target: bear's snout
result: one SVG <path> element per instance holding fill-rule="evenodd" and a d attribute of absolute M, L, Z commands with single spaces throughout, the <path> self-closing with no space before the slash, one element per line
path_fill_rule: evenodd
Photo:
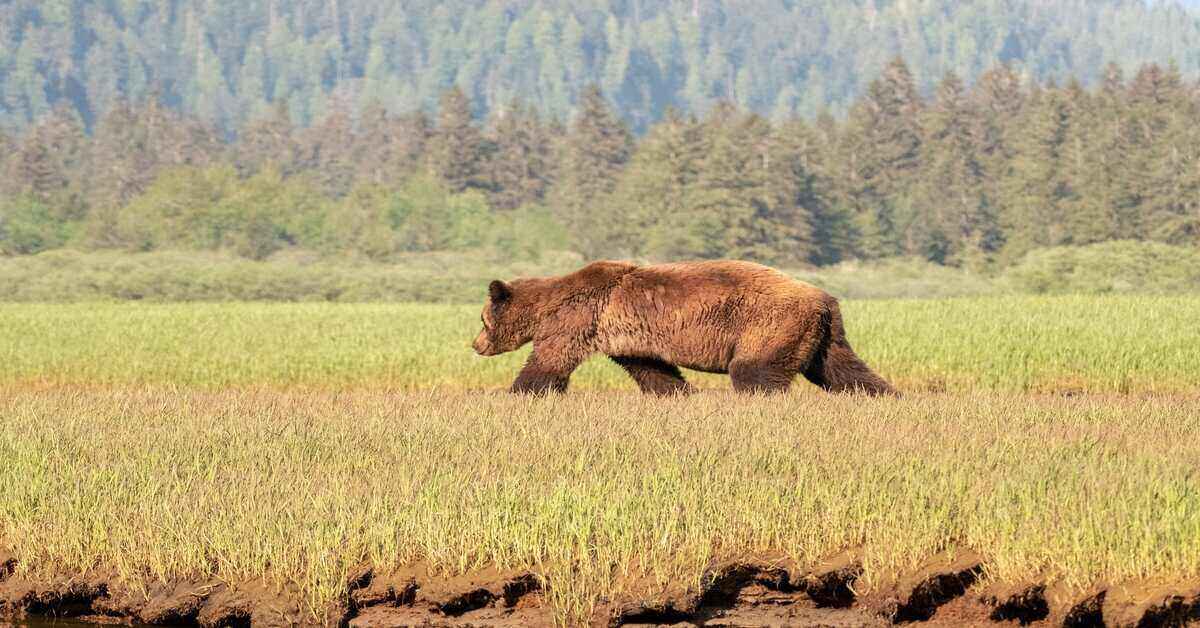
<path fill-rule="evenodd" d="M 472 346 L 476 354 L 483 356 L 489 356 L 494 354 L 490 341 L 485 331 L 481 331 L 474 341 Z"/>

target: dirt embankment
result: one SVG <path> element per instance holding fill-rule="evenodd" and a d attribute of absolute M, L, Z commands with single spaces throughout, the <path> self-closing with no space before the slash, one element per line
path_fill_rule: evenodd
<path fill-rule="evenodd" d="M 1082 627 L 1139 627 L 1200 625 L 1200 584 L 1189 587 L 1109 587 L 1073 597 L 1039 583 L 1002 587 L 979 584 L 982 562 L 975 556 L 942 557 L 862 597 L 853 588 L 863 568 L 852 555 L 844 555 L 811 572 L 763 562 L 730 562 L 714 566 L 703 576 L 701 590 L 634 599 L 602 601 L 590 623 L 594 626 L 796 626 L 848 628 L 911 624 L 941 627 L 1016 625 Z M 248 582 L 235 586 L 213 581 L 153 586 L 142 592 L 121 586 L 101 573 L 55 582 L 30 582 L 14 574 L 15 561 L 0 553 L 0 620 L 45 617 L 68 617 L 101 623 L 128 623 L 176 626 L 242 626 L 333 625 L 367 628 L 390 626 L 490 627 L 553 626 L 554 616 L 544 596 L 546 583 L 535 574 L 486 571 L 450 579 L 437 576 L 420 567 L 382 574 L 366 567 L 350 576 L 345 597 L 319 617 L 304 609 L 297 591 Z"/>

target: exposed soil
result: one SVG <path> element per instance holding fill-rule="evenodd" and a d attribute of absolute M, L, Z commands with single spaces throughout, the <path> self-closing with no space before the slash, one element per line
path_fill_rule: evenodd
<path fill-rule="evenodd" d="M 783 626 L 849 628 L 912 624 L 942 628 L 953 626 L 1018 626 L 1111 627 L 1200 626 L 1200 584 L 1191 587 L 1113 586 L 1074 596 L 1036 582 L 1012 586 L 980 585 L 983 562 L 973 555 L 943 556 L 863 597 L 856 596 L 853 585 L 863 568 L 849 553 L 808 572 L 765 562 L 730 562 L 714 565 L 703 577 L 700 591 L 668 593 L 653 599 L 600 601 L 592 626 Z M 88 622 L 177 626 L 242 626 L 333 625 L 362 628 L 421 626 L 499 628 L 554 626 L 554 615 L 543 595 L 547 583 L 533 573 L 488 570 L 450 579 L 421 566 L 381 574 L 366 566 L 350 576 L 345 598 L 319 618 L 303 608 L 298 591 L 255 583 L 231 585 L 214 581 L 153 586 L 143 592 L 120 586 L 113 576 L 100 573 L 52 582 L 30 582 L 15 574 L 16 560 L 0 552 L 0 622 L 71 618 Z"/>

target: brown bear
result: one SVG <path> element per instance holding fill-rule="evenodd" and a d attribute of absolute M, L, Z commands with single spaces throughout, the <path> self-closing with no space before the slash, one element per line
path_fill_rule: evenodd
<path fill-rule="evenodd" d="M 828 391 L 859 391 L 870 394 L 896 394 L 892 387 L 860 361 L 847 342 L 837 300 L 822 290 L 755 263 L 736 261 L 706 261 L 639 266 L 632 263 L 601 261 L 564 276 L 490 282 L 489 300 L 482 313 L 483 329 L 472 345 L 477 354 L 490 356 L 513 351 L 532 341 L 534 350 L 510 389 L 518 393 L 565 392 L 572 372 L 593 353 L 604 353 L 622 367 L 646 393 L 660 394 L 691 392 L 678 367 L 713 373 L 729 373 L 736 391 L 777 392 L 786 390 L 797 373 Z"/>

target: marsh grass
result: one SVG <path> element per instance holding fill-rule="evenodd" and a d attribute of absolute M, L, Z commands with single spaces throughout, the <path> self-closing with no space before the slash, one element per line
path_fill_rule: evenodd
<path fill-rule="evenodd" d="M 133 585 L 183 579 L 266 580 L 301 591 L 315 617 L 343 594 L 348 570 L 365 562 L 384 570 L 420 560 L 450 573 L 489 567 L 534 570 L 550 582 L 548 597 L 562 623 L 576 624 L 591 614 L 597 601 L 697 584 L 705 567 L 717 560 L 753 556 L 792 561 L 802 568 L 849 548 L 862 553 L 867 571 L 856 586 L 864 594 L 940 552 L 973 551 L 984 557 L 987 580 L 1055 582 L 1079 590 L 1100 582 L 1194 582 L 1200 575 L 1200 297 L 973 297 L 930 301 L 849 301 L 843 307 L 851 340 L 861 356 L 907 393 L 901 400 L 824 395 L 805 383 L 776 399 L 734 396 L 725 377 L 688 374 L 704 390 L 691 398 L 643 398 L 620 371 L 601 358 L 579 369 L 569 395 L 540 399 L 503 395 L 526 353 L 474 359 L 468 346 L 478 327 L 478 306 L 357 304 L 0 305 L 0 546 L 15 553 L 22 571 L 37 578 L 104 570 Z"/>
<path fill-rule="evenodd" d="M 1098 581 L 1196 581 L 1200 572 L 1200 399 L 1183 397 L 916 394 L 896 401 L 802 392 L 779 398 L 736 397 L 723 390 L 680 399 L 655 399 L 619 392 L 590 392 L 540 399 L 488 393 L 383 390 L 59 388 L 8 385 L 0 393 L 0 536 L 30 573 L 69 574 L 104 568 L 132 583 L 213 576 L 234 581 L 262 578 L 303 591 L 315 615 L 343 593 L 348 569 L 363 562 L 383 569 L 419 560 L 454 573 L 490 566 L 536 570 L 550 581 L 549 598 L 562 622 L 579 623 L 599 600 L 681 583 L 695 587 L 705 566 L 717 559 L 757 555 L 789 559 L 804 567 L 847 548 L 860 548 L 867 561 L 860 593 L 942 551 L 972 550 L 985 558 L 986 578 L 1005 582 L 1048 581 L 1079 589 Z"/>
<path fill-rule="evenodd" d="M 487 360 L 473 357 L 469 345 L 478 329 L 479 306 L 412 304 L 310 304 L 142 304 L 0 305 L 0 383 L 185 385 L 217 389 L 228 386 L 385 387 L 408 389 L 503 389 L 510 383 L 528 350 Z M 1060 297 L 989 297 L 934 300 L 850 301 L 843 305 L 849 337 L 860 356 L 904 390 L 1131 392 L 1194 390 L 1200 383 L 1200 297 L 1104 296 L 1064 296 Z M 632 383 L 608 360 L 595 357 L 573 377 L 572 387 L 585 390 L 632 389 Z M 728 387 L 727 377 L 688 375 L 703 387 Z"/>

